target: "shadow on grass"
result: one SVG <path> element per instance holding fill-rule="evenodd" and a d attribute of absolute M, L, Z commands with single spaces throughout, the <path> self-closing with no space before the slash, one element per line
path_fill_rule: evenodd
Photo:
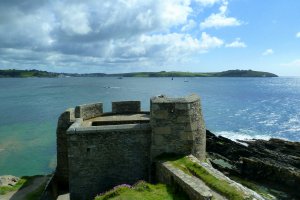
<path fill-rule="evenodd" d="M 169 195 L 173 197 L 173 200 L 190 200 L 190 199 L 186 193 L 179 187 L 175 185 L 171 185 L 173 186 L 167 186 L 167 191 Z"/>

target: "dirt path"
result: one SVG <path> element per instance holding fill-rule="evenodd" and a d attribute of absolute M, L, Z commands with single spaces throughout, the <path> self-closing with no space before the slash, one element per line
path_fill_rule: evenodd
<path fill-rule="evenodd" d="M 0 195 L 0 200 L 25 200 L 26 195 L 36 190 L 42 184 L 46 182 L 48 177 L 46 176 L 42 176 L 44 177 L 37 177 L 33 180 L 32 184 L 29 185 L 17 191 L 10 192 L 4 195 Z"/>

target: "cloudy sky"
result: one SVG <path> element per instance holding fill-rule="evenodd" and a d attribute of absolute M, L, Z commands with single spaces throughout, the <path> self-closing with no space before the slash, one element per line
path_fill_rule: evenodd
<path fill-rule="evenodd" d="M 282 75 L 293 75 L 300 76 L 300 0 L 133 0 L 87 0 L 83 1 L 75 0 L 0 0 L 0 69 L 14 68 L 19 69 L 35 69 L 59 72 L 103 72 L 107 73 L 141 71 L 159 71 L 166 70 L 208 72 L 219 71 L 231 69 L 249 69 L 273 72 Z"/>

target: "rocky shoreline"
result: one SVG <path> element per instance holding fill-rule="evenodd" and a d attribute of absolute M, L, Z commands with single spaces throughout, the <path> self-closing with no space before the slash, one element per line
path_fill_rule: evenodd
<path fill-rule="evenodd" d="M 292 142 L 273 138 L 267 141 L 265 140 L 257 140 L 241 141 L 235 142 L 227 138 L 221 136 L 217 136 L 207 130 L 207 151 L 213 166 L 229 176 L 234 176 L 243 179 L 251 180 L 268 187 L 275 188 L 288 194 L 289 198 L 293 198 L 297 199 L 300 198 L 298 191 L 300 183 L 300 142 Z"/>
<path fill-rule="evenodd" d="M 20 179 L 20 178 L 15 176 L 9 175 L 3 175 L 5 176 L 0 176 L 0 187 L 5 186 L 13 186 L 17 184 L 17 183 Z"/>

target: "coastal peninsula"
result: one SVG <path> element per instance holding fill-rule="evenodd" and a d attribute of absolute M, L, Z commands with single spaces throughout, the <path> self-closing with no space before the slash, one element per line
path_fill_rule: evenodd
<path fill-rule="evenodd" d="M 185 72 L 173 71 L 167 72 L 169 71 L 151 72 L 143 72 L 121 73 L 114 74 L 98 73 L 85 73 L 81 74 L 75 73 L 61 73 L 51 72 L 36 70 L 23 70 L 9 69 L 7 70 L 0 70 L 0 78 L 22 78 L 37 77 L 46 78 L 69 77 L 278 77 L 278 75 L 272 73 L 266 72 L 257 71 L 249 70 L 230 70 L 219 72 Z"/>

